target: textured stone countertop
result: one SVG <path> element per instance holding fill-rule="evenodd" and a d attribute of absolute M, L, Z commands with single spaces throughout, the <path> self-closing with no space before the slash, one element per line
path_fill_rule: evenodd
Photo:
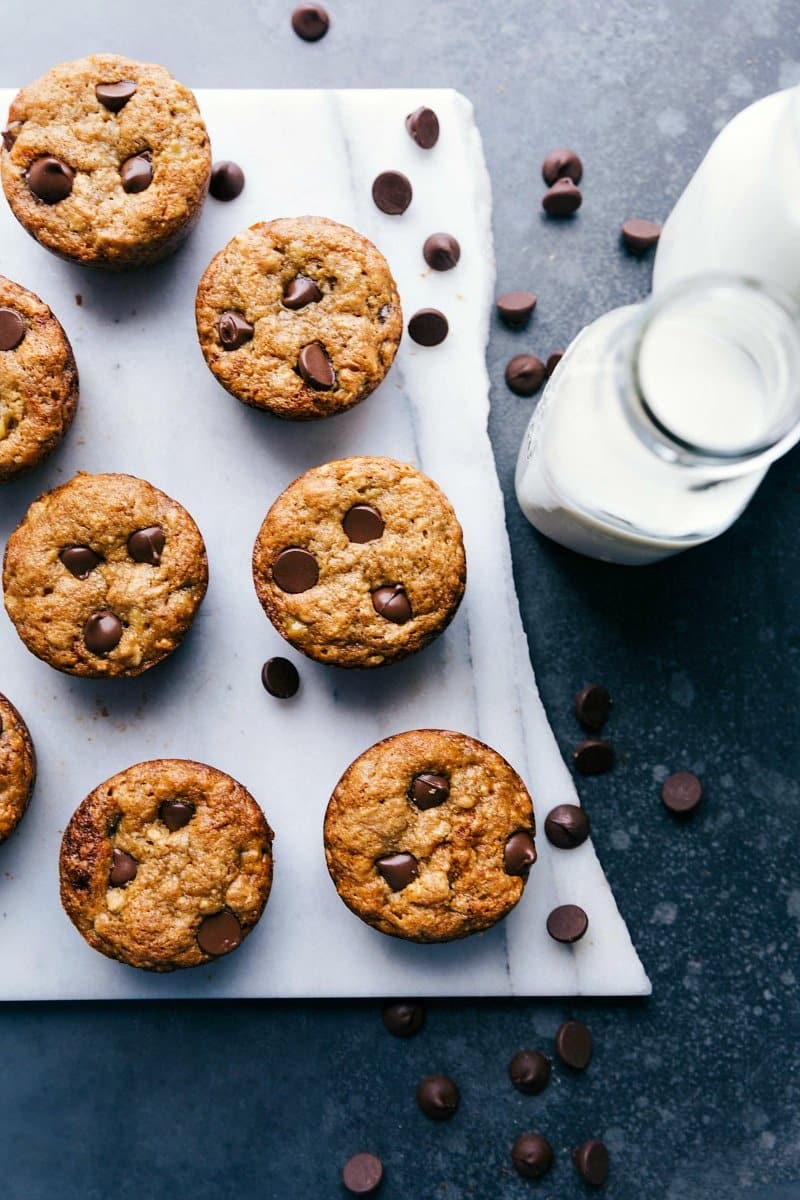
<path fill-rule="evenodd" d="M 717 543 L 654 568 L 624 571 L 586 561 L 541 541 L 518 512 L 511 487 L 514 460 L 531 405 L 505 390 L 504 361 L 521 348 L 547 356 L 596 314 L 647 292 L 651 263 L 628 258 L 618 247 L 617 226 L 630 215 L 663 219 L 718 128 L 750 100 L 800 79 L 798 9 L 787 0 L 586 1 L 556 0 L 330 0 L 332 32 L 318 45 L 303 44 L 289 31 L 290 0 L 81 1 L 72 5 L 5 6 L 2 23 L 2 83 L 24 82 L 57 61 L 102 48 L 163 62 L 195 86 L 455 86 L 474 100 L 494 186 L 499 286 L 531 288 L 540 296 L 534 322 L 523 335 L 494 327 L 489 356 L 494 387 L 491 432 L 505 494 L 521 605 L 545 706 L 565 752 L 576 738 L 570 696 L 588 677 L 606 681 L 617 704 L 608 729 L 621 758 L 612 774 L 581 782 L 599 854 L 655 988 L 649 1002 L 436 1002 L 421 1036 L 403 1043 L 385 1033 L 377 1006 L 363 1003 L 6 1006 L 0 1009 L 0 1161 L 7 1200 L 96 1200 L 341 1197 L 337 1171 L 347 1155 L 370 1148 L 386 1162 L 385 1200 L 489 1200 L 537 1195 L 570 1200 L 588 1194 L 569 1162 L 568 1148 L 589 1135 L 603 1137 L 612 1151 L 612 1174 L 604 1194 L 619 1200 L 793 1200 L 800 1195 L 800 1024 L 797 997 L 800 896 L 796 829 L 800 787 L 796 752 L 800 663 L 798 451 L 775 467 L 741 522 Z M 558 1070 L 539 1097 L 519 1096 L 506 1081 L 506 1063 L 516 1048 L 536 1045 L 551 1054 L 554 1029 L 571 1012 L 588 1021 L 596 1053 L 583 1077 Z M 540 216 L 542 153 L 557 144 L 575 145 L 585 159 L 584 204 L 578 219 L 557 227 Z M 677 826 L 658 801 L 659 779 L 681 765 L 699 771 L 708 797 L 692 821 Z M 412 1099 L 419 1075 L 449 1072 L 462 1085 L 462 1109 L 448 1125 L 428 1122 Z M 509 1143 L 526 1128 L 546 1133 L 556 1149 L 556 1169 L 537 1185 L 510 1171 Z"/>

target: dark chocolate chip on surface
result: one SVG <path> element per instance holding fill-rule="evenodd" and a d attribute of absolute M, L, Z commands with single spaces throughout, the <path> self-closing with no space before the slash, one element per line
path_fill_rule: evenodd
<path fill-rule="evenodd" d="M 274 657 L 267 660 L 262 667 L 261 677 L 263 686 L 272 696 L 282 699 L 292 698 L 298 691 L 300 682 L 298 671 L 292 662 L 282 657 Z"/>
<path fill-rule="evenodd" d="M 584 910 L 576 905 L 568 904 L 559 906 L 551 911 L 547 919 L 547 931 L 554 940 L 566 944 L 571 944 L 581 939 L 586 933 L 588 926 L 588 917 Z"/>
<path fill-rule="evenodd" d="M 319 568 L 316 560 L 310 552 L 298 547 L 291 547 L 282 551 L 272 563 L 272 578 L 280 589 L 291 594 L 298 594 L 308 590 L 317 584 L 319 577 Z"/>
<path fill-rule="evenodd" d="M 417 1103 L 424 1114 L 434 1120 L 441 1121 L 450 1119 L 456 1113 L 460 1100 L 460 1093 L 458 1087 L 450 1077 L 443 1075 L 431 1075 L 423 1078 L 418 1085 L 416 1093 Z"/>
<path fill-rule="evenodd" d="M 376 861 L 375 867 L 393 891 L 401 891 L 418 877 L 419 871 L 417 860 L 412 854 L 405 852 L 400 852 L 384 856 Z"/>
<path fill-rule="evenodd" d="M 102 561 L 99 555 L 86 546 L 75 545 L 66 547 L 61 552 L 59 556 L 62 563 L 73 576 L 82 580 L 86 579 L 94 568 Z"/>
<path fill-rule="evenodd" d="M 137 860 L 131 855 L 115 847 L 112 852 L 112 864 L 109 876 L 109 884 L 113 887 L 121 887 L 132 881 L 136 876 L 138 869 Z"/>
<path fill-rule="evenodd" d="M 571 1020 L 562 1024 L 557 1031 L 555 1041 L 556 1052 L 561 1061 L 572 1068 L 578 1070 L 585 1069 L 591 1059 L 592 1051 L 592 1040 L 590 1032 L 583 1022 L 576 1020 Z"/>
<path fill-rule="evenodd" d="M 422 105 L 406 117 L 406 127 L 409 134 L 419 147 L 423 149 L 431 149 L 437 143 L 440 131 L 439 123 L 436 113 L 431 109 Z"/>
<path fill-rule="evenodd" d="M 0 351 L 9 351 L 15 349 L 24 339 L 26 332 L 25 320 L 15 310 L 4 307 L 0 309 Z"/>
<path fill-rule="evenodd" d="M 83 635 L 84 643 L 90 652 L 97 655 L 107 654 L 117 646 L 123 634 L 123 627 L 121 622 L 115 614 L 107 609 L 95 613 L 89 617 L 84 626 Z"/>
<path fill-rule="evenodd" d="M 137 91 L 136 83 L 131 80 L 123 80 L 115 82 L 97 84 L 95 88 L 95 95 L 99 103 L 112 113 L 120 112 Z"/>
<path fill-rule="evenodd" d="M 446 339 L 449 331 L 449 324 L 447 318 L 441 311 L 431 308 L 425 308 L 417 311 L 410 319 L 408 323 L 408 332 L 413 341 L 422 346 L 431 347 L 438 345 Z"/>
<path fill-rule="evenodd" d="M 409 798 L 416 807 L 422 810 L 427 810 L 439 806 L 447 800 L 450 794 L 450 783 L 446 776 L 431 772 L 424 772 L 414 777 L 409 788 Z"/>
<path fill-rule="evenodd" d="M 303 347 L 300 351 L 298 358 L 298 369 L 301 376 L 308 385 L 316 390 L 327 391 L 333 389 L 336 383 L 336 376 L 333 366 L 326 350 L 320 342 L 312 342 Z"/>
<path fill-rule="evenodd" d="M 383 1176 L 383 1166 L 380 1159 L 371 1153 L 363 1152 L 351 1157 L 343 1166 L 341 1175 L 343 1185 L 351 1194 L 363 1196 L 373 1194 L 381 1183 Z"/>
<path fill-rule="evenodd" d="M 608 741 L 598 738 L 587 738 L 578 744 L 573 751 L 573 762 L 577 771 L 584 775 L 595 775 L 604 773 L 611 769 L 615 760 L 614 749 Z"/>
<path fill-rule="evenodd" d="M 561 849 L 573 849 L 585 842 L 589 835 L 590 829 L 589 819 L 584 810 L 577 805 L 569 804 L 561 804 L 552 809 L 545 820 L 545 832 L 548 839 L 553 845 Z"/>
<path fill-rule="evenodd" d="M 323 293 L 313 281 L 299 274 L 288 285 L 284 293 L 282 302 L 285 307 L 293 311 L 300 310 L 309 304 L 318 302 L 322 299 Z"/>
<path fill-rule="evenodd" d="M 221 314 L 218 323 L 218 331 L 221 343 L 226 350 L 235 350 L 251 340 L 254 334 L 254 328 L 241 313 L 234 310 L 227 310 Z"/>
<path fill-rule="evenodd" d="M 345 533 L 351 543 L 364 544 L 381 538 L 385 527 L 383 519 L 378 511 L 370 505 L 359 504 L 352 507 L 342 520 L 342 526 Z"/>
<path fill-rule="evenodd" d="M 327 11 L 321 4 L 307 3 L 297 6 L 292 14 L 291 21 L 292 27 L 297 36 L 306 41 L 313 42 L 320 40 L 328 31 L 330 24 L 330 19 Z"/>
<path fill-rule="evenodd" d="M 671 775 L 664 780 L 661 791 L 662 802 L 672 812 L 680 815 L 687 814 L 694 810 L 700 802 L 703 796 L 703 787 L 701 781 L 694 773 L 687 771 L 681 771 Z"/>
<path fill-rule="evenodd" d="M 623 243 L 630 253 L 638 256 L 645 253 L 649 249 L 656 245 L 661 235 L 661 226 L 657 223 L 649 220 L 633 218 L 624 222 L 621 228 L 621 235 Z"/>
<path fill-rule="evenodd" d="M 574 702 L 574 711 L 581 725 L 590 731 L 597 732 L 603 727 L 609 716 L 612 706 L 611 696 L 608 691 L 603 685 L 595 683 L 588 683 L 576 694 Z"/>
<path fill-rule="evenodd" d="M 434 233 L 427 238 L 423 246 L 423 256 L 428 266 L 437 271 L 443 272 L 454 268 L 460 260 L 460 247 L 458 242 L 452 235 L 445 233 Z"/>
<path fill-rule="evenodd" d="M 556 148 L 547 154 L 542 164 L 542 175 L 546 185 L 551 186 L 560 178 L 568 178 L 576 185 L 580 183 L 582 176 L 582 162 L 577 152 L 568 148 Z"/>
<path fill-rule="evenodd" d="M 591 1185 L 597 1187 L 603 1186 L 608 1175 L 610 1163 L 608 1151 L 604 1143 L 598 1139 L 590 1139 L 572 1150 L 572 1159 L 582 1179 Z"/>
<path fill-rule="evenodd" d="M 242 938 L 242 929 L 237 917 L 229 910 L 224 910 L 207 917 L 201 923 L 197 932 L 197 941 L 201 949 L 206 953 L 217 957 L 228 953 L 240 945 Z"/>
<path fill-rule="evenodd" d="M 2 131 L 2 141 L 4 149 L 10 152 L 14 146 L 23 124 L 20 120 L 9 123 L 8 127 Z"/>
<path fill-rule="evenodd" d="M 413 614 L 409 598 L 402 584 L 384 586 L 373 591 L 372 596 L 373 607 L 378 615 L 396 624 L 403 624 L 410 620 Z"/>
<path fill-rule="evenodd" d="M 570 216 L 578 210 L 582 203 L 582 195 L 578 187 L 567 176 L 557 180 L 542 197 L 542 205 L 547 215 L 558 218 Z"/>
<path fill-rule="evenodd" d="M 527 397 L 536 393 L 543 383 L 545 376 L 545 366 L 541 359 L 531 354 L 521 354 L 515 356 L 508 362 L 505 372 L 505 378 L 507 385 L 515 394 Z"/>
<path fill-rule="evenodd" d="M 172 833 L 186 826 L 195 814 L 195 807 L 190 801 L 176 800 L 163 801 L 159 808 L 159 817 Z"/>
<path fill-rule="evenodd" d="M 545 366 L 546 378 L 550 378 L 564 355 L 564 351 L 557 351 L 551 353 L 547 358 Z"/>
<path fill-rule="evenodd" d="M 425 1019 L 425 1009 L 423 1003 L 416 1001 L 393 1001 L 384 1005 L 382 1016 L 384 1025 L 389 1032 L 395 1036 L 405 1038 L 413 1036 L 422 1029 Z"/>
<path fill-rule="evenodd" d="M 503 858 L 505 872 L 510 875 L 526 877 L 532 865 L 536 862 L 537 854 L 534 839 L 528 831 L 517 831 L 508 838 L 505 845 Z"/>
<path fill-rule="evenodd" d="M 549 1171 L 553 1163 L 553 1152 L 549 1141 L 541 1135 L 533 1132 L 520 1134 L 513 1144 L 511 1151 L 511 1158 L 514 1166 L 518 1173 L 524 1177 L 534 1179 L 538 1179 Z"/>
<path fill-rule="evenodd" d="M 220 201 L 227 202 L 236 199 L 244 189 L 245 181 L 244 172 L 238 164 L 228 159 L 214 164 L 211 175 L 209 190 L 212 197 Z"/>
<path fill-rule="evenodd" d="M 148 189 L 153 179 L 153 170 L 150 151 L 144 151 L 126 159 L 120 167 L 120 177 L 124 191 L 129 194 L 138 194 Z"/>
<path fill-rule="evenodd" d="M 412 201 L 413 191 L 410 181 L 404 174 L 398 171 L 384 171 L 375 178 L 372 187 L 372 194 L 375 205 L 383 212 L 389 215 L 400 215 L 406 211 Z"/>
<path fill-rule="evenodd" d="M 54 156 L 42 156 L 33 161 L 27 170 L 27 181 L 30 189 L 37 198 L 48 204 L 55 204 L 65 199 L 72 191 L 75 173 L 70 166 Z"/>
<path fill-rule="evenodd" d="M 516 1089 L 525 1094 L 537 1094 L 542 1091 L 549 1081 L 551 1070 L 550 1063 L 546 1056 L 537 1050 L 523 1050 L 516 1053 L 511 1059 L 508 1069 L 509 1078 Z"/>
<path fill-rule="evenodd" d="M 127 548 L 131 557 L 136 562 L 155 566 L 159 566 L 166 539 L 164 531 L 160 526 L 150 526 L 133 532 L 129 537 L 127 543 Z"/>
<path fill-rule="evenodd" d="M 528 291 L 518 290 L 506 293 L 498 297 L 496 301 L 497 312 L 507 325 L 513 328 L 522 328 L 528 321 L 537 303 L 537 296 Z"/>

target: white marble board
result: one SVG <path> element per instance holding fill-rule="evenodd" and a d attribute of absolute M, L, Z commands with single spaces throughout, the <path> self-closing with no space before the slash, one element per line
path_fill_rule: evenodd
<path fill-rule="evenodd" d="M 80 470 L 129 472 L 146 478 L 187 505 L 206 537 L 211 571 L 209 594 L 183 649 L 137 681 L 97 682 L 60 675 L 27 653 L 3 611 L 0 617 L 0 687 L 24 713 L 39 751 L 40 773 L 34 799 L 20 829 L 0 850 L 0 999 L 430 995 L 645 995 L 651 990 L 590 842 L 570 853 L 552 849 L 541 831 L 547 810 L 576 797 L 539 700 L 515 594 L 502 500 L 487 432 L 488 384 L 484 356 L 494 284 L 490 185 L 470 103 L 453 91 L 198 91 L 217 158 L 233 158 L 246 168 L 247 189 L 233 204 L 209 201 L 197 232 L 175 259 L 147 271 L 117 276 L 85 271 L 54 259 L 23 232 L 0 199 L 0 271 L 45 297 L 68 330 L 81 372 L 81 409 L 67 443 L 41 470 L 0 490 L 0 539 L 3 543 L 34 497 Z M 239 952 L 206 968 L 155 976 L 109 961 L 85 946 L 58 906 L 57 855 L 61 832 L 76 804 L 94 785 L 138 760 L 162 756 L 203 759 L 240 778 L 259 800 L 276 832 L 274 890 L 262 921 Z M 482 936 L 443 946 L 408 945 L 368 929 L 339 902 L 325 869 L 320 828 L 327 799 L 343 768 L 369 744 L 394 732 L 428 725 L 475 734 L 501 751 L 528 781 L 537 812 L 539 858 L 522 901 L 506 921 Z M 469 569 L 466 598 L 454 623 L 433 646 L 403 664 L 373 672 L 344 672 L 302 660 L 276 635 L 258 605 L 249 574 L 252 542 L 268 505 L 288 482 L 312 464 L 357 453 L 385 454 L 413 462 L 441 483 L 464 526 Z M 234 233 L 256 220 L 304 213 L 324 214 L 352 225 L 377 242 L 394 269 L 407 317 L 420 306 L 439 306 L 450 317 L 450 338 L 437 349 L 422 349 L 405 338 L 395 366 L 379 391 L 351 413 L 314 424 L 289 425 L 242 406 L 215 384 L 196 345 L 192 308 L 196 283 L 210 258 Z M 387 167 L 403 170 L 413 182 L 414 202 L 403 217 L 386 217 L 371 203 L 371 181 Z M 261 689 L 260 663 L 274 653 L 287 653 L 301 669 L 302 689 L 291 702 L 275 701 Z M 583 905 L 590 918 L 588 935 L 572 949 L 554 943 L 544 930 L 548 910 L 564 901 Z M 439 229 L 456 235 L 463 251 L 458 268 L 442 275 L 428 271 L 420 254 L 423 239 Z M 421 151 L 405 133 L 404 115 L 423 102 L 438 111 L 443 133 L 431 152 Z M 0 89 L 0 112 L 14 94 Z"/>

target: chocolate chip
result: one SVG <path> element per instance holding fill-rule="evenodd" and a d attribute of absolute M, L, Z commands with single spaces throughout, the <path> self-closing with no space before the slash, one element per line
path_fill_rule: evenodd
<path fill-rule="evenodd" d="M 417 145 L 423 149 L 431 149 L 438 141 L 440 130 L 438 118 L 433 109 L 422 106 L 406 117 L 406 129 Z"/>
<path fill-rule="evenodd" d="M 578 187 L 569 178 L 565 177 L 557 180 L 542 197 L 542 207 L 549 216 L 560 218 L 570 216 L 582 205 L 582 195 Z"/>
<path fill-rule="evenodd" d="M 583 1070 L 589 1063 L 592 1053 L 592 1038 L 589 1030 L 581 1021 L 571 1020 L 562 1024 L 556 1032 L 555 1043 L 555 1050 L 562 1062 L 576 1070 Z"/>
<path fill-rule="evenodd" d="M 417 1088 L 416 1095 L 417 1103 L 424 1114 L 433 1120 L 442 1121 L 451 1119 L 457 1110 L 460 1102 L 460 1093 L 458 1087 L 450 1077 L 443 1075 L 430 1075 L 422 1079 Z"/>
<path fill-rule="evenodd" d="M 292 594 L 298 594 L 308 590 L 317 584 L 319 577 L 319 568 L 315 557 L 307 550 L 297 547 L 291 547 L 282 551 L 272 563 L 272 577 L 277 586 L 283 591 Z"/>
<path fill-rule="evenodd" d="M 238 164 L 229 160 L 214 163 L 211 175 L 209 190 L 212 197 L 220 201 L 231 201 L 237 198 L 244 189 L 245 177 L 243 170 Z"/>
<path fill-rule="evenodd" d="M 455 268 L 460 258 L 460 247 L 458 242 L 452 235 L 445 233 L 435 233 L 428 237 L 423 246 L 423 256 L 428 266 L 437 271 L 443 272 Z"/>
<path fill-rule="evenodd" d="M 24 339 L 26 332 L 25 323 L 20 314 L 10 308 L 0 308 L 0 351 L 9 351 L 15 349 Z"/>
<path fill-rule="evenodd" d="M 589 818 L 581 807 L 571 804 L 563 804 L 552 808 L 545 821 L 545 832 L 548 839 L 553 845 L 561 849 L 570 849 L 575 848 L 585 842 L 589 835 L 590 829 Z"/>
<path fill-rule="evenodd" d="M 59 556 L 60 560 L 70 573 L 78 579 L 85 580 L 96 566 L 102 561 L 101 557 L 88 547 L 76 545 L 63 548 Z"/>
<path fill-rule="evenodd" d="M 703 796 L 703 787 L 701 781 L 694 773 L 687 771 L 681 771 L 671 775 L 665 779 L 662 785 L 661 796 L 663 804 L 672 812 L 679 815 L 684 815 L 693 811 L 700 802 Z"/>
<path fill-rule="evenodd" d="M 399 171 L 386 171 L 378 175 L 375 179 L 372 186 L 372 195 L 375 205 L 383 212 L 390 215 L 400 215 L 405 212 L 411 203 L 413 192 L 411 184 L 407 177 Z"/>
<path fill-rule="evenodd" d="M 384 586 L 373 591 L 372 596 L 373 607 L 379 615 L 396 624 L 403 624 L 412 618 L 413 614 L 410 602 L 404 587 L 402 584 Z"/>
<path fill-rule="evenodd" d="M 141 193 L 149 188 L 153 178 L 153 171 L 150 151 L 144 151 L 125 160 L 120 167 L 120 176 L 123 188 L 126 193 L 133 194 Z"/>
<path fill-rule="evenodd" d="M 572 1159 L 582 1179 L 593 1186 L 598 1187 L 604 1184 L 608 1175 L 610 1163 L 608 1151 L 604 1143 L 597 1139 L 590 1139 L 572 1150 Z"/>
<path fill-rule="evenodd" d="M 497 312 L 507 325 L 515 329 L 523 327 L 528 321 L 537 303 L 537 296 L 528 291 L 520 290 L 506 293 L 496 299 Z"/>
<path fill-rule="evenodd" d="M 109 886 L 114 887 L 121 887 L 132 881 L 136 876 L 138 869 L 138 863 L 134 857 L 118 848 L 114 848 L 112 854 L 112 865 L 109 877 Z"/>
<path fill-rule="evenodd" d="M 383 1009 L 383 1021 L 386 1028 L 390 1033 L 397 1037 L 406 1038 L 413 1036 L 422 1029 L 425 1019 L 425 1010 L 422 1003 L 415 1001 L 395 1002 L 386 1003 Z"/>
<path fill-rule="evenodd" d="M 352 507 L 342 520 L 342 526 L 345 533 L 351 543 L 364 544 L 382 537 L 385 526 L 384 522 L 379 512 L 371 506 L 363 504 L 359 504 Z"/>
<path fill-rule="evenodd" d="M 138 89 L 133 80 L 123 80 L 118 82 L 102 83 L 95 86 L 95 96 L 99 103 L 112 113 L 116 113 L 122 110 Z"/>
<path fill-rule="evenodd" d="M 583 168 L 581 159 L 575 151 L 567 148 L 556 148 L 547 154 L 542 164 L 542 175 L 546 185 L 551 186 L 560 178 L 567 177 L 576 185 L 581 182 Z"/>
<path fill-rule="evenodd" d="M 75 173 L 71 167 L 56 157 L 50 156 L 43 156 L 34 160 L 29 167 L 27 173 L 28 186 L 35 196 L 47 204 L 55 204 L 65 199 L 72 191 Z"/>
<path fill-rule="evenodd" d="M 549 1060 L 539 1050 L 525 1050 L 517 1052 L 512 1058 L 508 1068 L 509 1078 L 516 1089 L 525 1094 L 537 1094 L 543 1090 L 549 1081 L 551 1069 Z"/>
<path fill-rule="evenodd" d="M 9 122 L 8 127 L 2 133 L 2 140 L 4 149 L 9 152 L 12 150 L 24 123 L 20 121 Z"/>
<path fill-rule="evenodd" d="M 229 910 L 224 910 L 203 919 L 197 931 L 196 937 L 201 950 L 210 955 L 217 957 L 227 954 L 241 944 L 242 938 L 242 929 L 237 917 Z"/>
<path fill-rule="evenodd" d="M 195 813 L 195 807 L 191 802 L 179 800 L 169 800 L 163 802 L 159 808 L 159 818 L 166 825 L 170 832 L 174 832 L 186 826 L 191 820 Z"/>
<path fill-rule="evenodd" d="M 383 1166 L 380 1159 L 370 1153 L 363 1152 L 351 1157 L 343 1166 L 341 1176 L 343 1185 L 352 1195 L 371 1195 L 379 1186 L 383 1177 Z"/>
<path fill-rule="evenodd" d="M 319 41 L 328 31 L 330 24 L 330 18 L 325 8 L 319 4 L 308 3 L 299 5 L 292 13 L 291 22 L 294 32 L 302 39 L 309 42 Z"/>
<path fill-rule="evenodd" d="M 336 377 L 332 363 L 324 347 L 318 342 L 312 342 L 302 348 L 298 357 L 298 369 L 301 376 L 308 385 L 316 390 L 328 391 L 334 388 L 336 384 Z"/>
<path fill-rule="evenodd" d="M 536 862 L 537 854 L 533 837 L 526 831 L 517 831 L 508 838 L 505 845 L 503 858 L 505 871 L 508 875 L 527 877 L 530 867 Z"/>
<path fill-rule="evenodd" d="M 546 374 L 546 378 L 550 378 L 564 355 L 564 351 L 557 351 L 550 354 L 547 359 L 545 368 Z"/>
<path fill-rule="evenodd" d="M 624 244 L 629 252 L 637 256 L 641 255 L 658 243 L 661 233 L 661 225 L 645 219 L 637 219 L 633 218 L 624 222 L 621 228 L 621 236 Z"/>
<path fill-rule="evenodd" d="M 575 695 L 574 706 L 575 713 L 581 725 L 585 728 L 597 733 L 606 723 L 612 706 L 612 702 L 609 692 L 603 685 L 595 683 L 588 683 Z"/>
<path fill-rule="evenodd" d="M 507 385 L 515 394 L 527 397 L 536 393 L 543 383 L 545 376 L 545 365 L 538 357 L 531 354 L 521 354 L 515 356 L 508 362 L 505 372 L 505 378 Z"/>
<path fill-rule="evenodd" d="M 614 763 L 615 757 L 613 748 L 609 742 L 598 738 L 587 738 L 578 744 L 573 752 L 573 760 L 576 770 L 583 775 L 594 775 L 604 773 L 611 769 Z"/>
<path fill-rule="evenodd" d="M 552 910 L 547 919 L 547 931 L 554 940 L 566 944 L 571 944 L 581 939 L 584 935 L 588 927 L 588 918 L 584 910 L 576 905 L 566 904 Z"/>
<path fill-rule="evenodd" d="M 83 639 L 87 649 L 92 653 L 98 655 L 107 654 L 117 646 L 123 634 L 123 626 L 118 617 L 112 611 L 104 610 L 95 613 L 89 617 L 84 626 L 83 633 Z"/>
<path fill-rule="evenodd" d="M 424 811 L 439 806 L 447 800 L 450 794 L 450 783 L 445 775 L 427 772 L 414 776 L 409 789 L 409 799 L 420 809 Z"/>
<path fill-rule="evenodd" d="M 262 667 L 261 677 L 264 688 L 274 697 L 282 699 L 292 698 L 298 691 L 300 682 L 298 671 L 292 662 L 282 657 L 274 657 L 267 660 Z"/>
<path fill-rule="evenodd" d="M 218 323 L 218 331 L 221 343 L 226 351 L 235 350 L 251 340 L 254 334 L 254 328 L 241 313 L 234 310 L 227 310 L 221 314 Z"/>
<path fill-rule="evenodd" d="M 376 861 L 376 868 L 392 890 L 396 892 L 404 889 L 418 877 L 419 870 L 416 858 L 409 853 L 400 852 L 390 855 L 386 855 Z"/>
<path fill-rule="evenodd" d="M 128 552 L 135 562 L 156 566 L 160 564 L 166 539 L 164 531 L 160 526 L 150 526 L 134 532 L 129 536 L 127 543 Z"/>
<path fill-rule="evenodd" d="M 449 324 L 447 318 L 441 311 L 431 308 L 425 308 L 417 311 L 410 319 L 408 325 L 408 332 L 413 341 L 423 346 L 430 347 L 436 346 L 445 340 L 449 331 Z"/>
<path fill-rule="evenodd" d="M 553 1152 L 550 1143 L 540 1134 L 531 1132 L 521 1134 L 514 1142 L 511 1151 L 511 1158 L 514 1166 L 518 1173 L 524 1177 L 534 1179 L 538 1179 L 549 1171 L 553 1163 Z"/>
<path fill-rule="evenodd" d="M 322 299 L 323 294 L 317 285 L 311 280 L 298 274 L 288 285 L 283 296 L 283 305 L 290 310 L 299 310 L 311 303 L 316 303 Z"/>

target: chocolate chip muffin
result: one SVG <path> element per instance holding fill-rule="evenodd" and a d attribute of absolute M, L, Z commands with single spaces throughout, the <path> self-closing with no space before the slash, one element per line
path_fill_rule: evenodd
<path fill-rule="evenodd" d="M 534 815 L 530 796 L 519 776 L 495 750 L 462 733 L 428 729 L 398 734 L 372 746 L 345 771 L 328 804 L 324 827 L 325 852 L 329 871 L 341 898 L 356 915 L 382 933 L 419 942 L 440 942 L 461 938 L 489 927 L 513 909 L 522 895 L 530 868 L 536 859 Z"/>
<path fill-rule="evenodd" d="M 69 429 L 78 403 L 78 373 L 70 344 L 62 327 L 47 305 L 36 295 L 0 275 L 0 482 L 11 479 L 39 464 L 54 450 Z"/>
<path fill-rule="evenodd" d="M 33 744 L 27 726 L 18 711 L 6 697 L 0 694 L 0 843 L 10 836 L 26 811 L 34 786 L 36 774 L 36 762 Z"/>
<path fill-rule="evenodd" d="M 90 946 L 104 954 L 132 966 L 160 972 L 199 965 L 234 950 L 259 921 L 268 898 L 272 879 L 271 831 L 258 804 L 242 785 L 214 767 L 191 761 L 166 759 L 136 764 L 98 786 L 79 804 L 64 833 L 60 856 L 61 899 L 68 916 Z"/>
<path fill-rule="evenodd" d="M 210 142 L 193 94 L 162 67 L 130 60 L 113 54 L 98 54 L 57 66 L 18 93 L 10 108 L 1 161 L 3 187 L 14 215 L 37 241 L 60 256 L 87 265 L 116 269 L 145 265 L 164 258 L 179 246 L 199 217 L 208 188 L 211 168 Z"/>
<path fill-rule="evenodd" d="M 374 667 L 393 662 L 423 648 L 449 624 L 464 594 L 466 566 L 461 527 L 447 498 L 433 481 L 410 466 L 384 457 L 351 457 L 311 469 L 287 487 L 270 509 L 257 536 L 253 558 L 254 581 L 260 602 L 278 632 L 297 649 L 319 661 L 346 667 Z"/>
<path fill-rule="evenodd" d="M 350 228 L 324 218 L 309 216 L 257 224 L 233 238 L 212 260 L 200 282 L 195 303 L 198 335 L 206 362 L 221 384 L 239 400 L 287 419 L 302 420 L 329 416 L 358 404 L 380 384 L 392 364 L 402 335 L 403 318 L 397 289 L 386 260 L 371 242 Z"/>
<path fill-rule="evenodd" d="M 60 671 L 79 676 L 98 677 L 135 676 L 152 667 L 177 647 L 190 626 L 206 591 L 208 575 L 205 545 L 196 524 L 181 505 L 145 481 L 124 474 L 80 475 L 34 502 L 9 539 L 5 553 L 3 575 L 5 606 L 22 640 L 31 652 Z"/>

